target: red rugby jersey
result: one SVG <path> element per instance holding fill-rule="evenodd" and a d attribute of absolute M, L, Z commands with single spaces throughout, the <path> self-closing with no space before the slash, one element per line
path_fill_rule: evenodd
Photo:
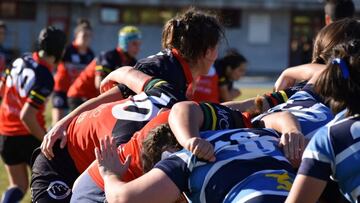
<path fill-rule="evenodd" d="M 55 91 L 63 92 L 67 92 L 70 86 L 74 81 L 91 61 L 94 57 L 94 52 L 90 49 L 89 48 L 85 54 L 80 54 L 77 46 L 73 43 L 71 45 L 66 48 L 65 53 L 63 59 L 63 61 L 58 65 L 56 73 L 54 76 L 55 83 L 54 90 Z"/>
<path fill-rule="evenodd" d="M 37 53 L 27 54 L 22 57 L 15 60 L 12 66 L 5 77 L 5 84 L 3 98 L 0 108 L 0 134 L 9 136 L 24 135 L 29 135 L 30 133 L 26 127 L 25 127 L 20 118 L 20 112 L 26 102 L 39 109 L 36 116 L 37 120 L 41 126 L 45 129 L 44 111 L 46 98 L 51 94 L 54 86 L 54 82 L 51 71 L 51 66 L 44 61 L 40 59 Z"/>
<path fill-rule="evenodd" d="M 212 67 L 207 75 L 203 75 L 196 78 L 196 84 L 195 89 L 192 100 L 196 101 L 197 102 L 208 102 L 219 103 L 219 89 L 218 85 L 219 79 L 215 69 Z"/>
<path fill-rule="evenodd" d="M 67 146 L 69 152 L 79 172 L 83 172 L 91 163 L 95 159 L 94 148 L 99 146 L 99 140 L 106 136 L 110 136 L 114 137 L 118 145 L 124 143 L 128 142 L 135 132 L 144 127 L 150 120 L 156 116 L 161 108 L 170 108 L 176 102 L 183 99 L 175 94 L 178 92 L 166 83 L 162 83 L 161 85 L 155 86 L 147 91 L 124 100 L 103 104 L 92 110 L 84 112 L 74 119 L 72 121 L 68 127 L 67 132 L 68 139 Z"/>
<path fill-rule="evenodd" d="M 90 99 L 95 97 L 99 95 L 99 90 L 95 86 L 95 76 L 99 75 L 104 78 L 108 74 L 119 67 L 128 65 L 131 66 L 135 65 L 136 59 L 131 57 L 125 53 L 119 48 L 118 48 L 105 52 L 103 52 L 86 67 L 75 80 L 73 84 L 70 87 L 67 93 L 67 97 L 81 98 Z"/>
<path fill-rule="evenodd" d="M 141 176 L 143 173 L 141 158 L 142 141 L 143 141 L 151 130 L 160 125 L 168 122 L 168 116 L 170 111 L 167 111 L 160 114 L 143 127 L 140 131 L 136 132 L 129 142 L 118 147 L 118 152 L 119 158 L 121 162 L 125 162 L 126 157 L 131 154 L 132 158 L 128 169 L 125 173 L 121 179 L 128 182 Z M 90 176 L 94 181 L 100 188 L 104 189 L 104 182 L 102 177 L 99 172 L 98 167 L 97 161 L 94 161 L 87 170 Z"/>

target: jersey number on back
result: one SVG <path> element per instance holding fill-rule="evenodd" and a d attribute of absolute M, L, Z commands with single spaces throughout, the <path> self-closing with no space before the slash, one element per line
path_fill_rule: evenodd
<path fill-rule="evenodd" d="M 7 87 L 15 87 L 21 97 L 26 97 L 28 93 L 34 84 L 35 82 L 35 73 L 33 69 L 29 68 L 27 68 L 23 59 L 18 59 L 14 61 L 13 66 L 10 72 L 10 76 L 8 77 L 7 78 L 6 83 Z"/>
<path fill-rule="evenodd" d="M 168 106 L 166 105 L 170 102 L 170 98 L 166 95 L 162 93 L 160 97 L 154 96 L 148 96 L 144 93 L 140 93 L 142 94 L 136 95 L 131 99 L 127 100 L 123 103 L 118 104 L 116 105 L 112 108 L 112 112 L 113 116 L 117 119 L 125 120 L 138 121 L 147 121 L 156 116 L 160 109 L 154 104 L 158 104 L 162 106 Z M 136 110 L 131 111 L 128 109 L 141 109 L 141 111 L 134 111 Z"/>

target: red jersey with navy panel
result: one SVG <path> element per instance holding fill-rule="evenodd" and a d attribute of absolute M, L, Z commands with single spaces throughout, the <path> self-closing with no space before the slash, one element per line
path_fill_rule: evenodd
<path fill-rule="evenodd" d="M 51 93 L 53 91 L 54 83 L 53 77 L 51 71 L 51 67 L 45 62 L 40 59 L 37 53 L 26 54 L 22 57 L 14 61 L 13 65 L 9 70 L 6 76 L 5 88 L 3 98 L 0 109 L 0 134 L 9 136 L 24 135 L 31 134 L 26 127 L 25 127 L 20 119 L 20 112 L 26 102 L 34 107 L 40 109 L 37 113 L 37 120 L 41 126 L 45 129 L 45 122 L 43 114 L 46 99 Z"/>
<path fill-rule="evenodd" d="M 117 48 L 106 52 L 102 52 L 95 60 L 93 60 L 79 76 L 70 87 L 66 95 L 69 97 L 88 99 L 95 97 L 99 95 L 99 90 L 95 86 L 95 76 L 99 75 L 103 78 L 111 72 L 116 69 L 122 66 L 127 66 L 125 65 L 134 66 L 136 63 L 136 59 L 123 52 L 120 48 Z"/>
<path fill-rule="evenodd" d="M 150 131 L 160 125 L 168 122 L 168 116 L 171 111 L 167 111 L 160 114 L 153 119 L 140 130 L 136 132 L 129 142 L 125 143 L 118 147 L 118 154 L 121 161 L 123 164 L 129 154 L 132 158 L 128 169 L 122 177 L 122 180 L 128 182 L 139 177 L 143 174 L 142 162 L 141 157 L 142 142 L 147 136 Z M 102 177 L 99 172 L 98 166 L 98 162 L 94 161 L 87 170 L 90 176 L 98 186 L 102 189 L 104 189 L 104 182 Z"/>
<path fill-rule="evenodd" d="M 94 58 L 94 54 L 92 50 L 90 49 L 89 48 L 85 54 L 78 53 L 80 52 L 75 44 L 72 44 L 66 48 L 63 59 L 63 63 L 58 66 L 58 69 L 54 77 L 55 81 L 55 91 L 62 91 L 67 92 L 68 89 L 73 82 L 93 59 Z"/>
<path fill-rule="evenodd" d="M 127 182 L 140 177 L 143 173 L 141 154 L 142 145 L 142 141 L 147 137 L 149 131 L 157 126 L 162 124 L 167 123 L 168 113 L 170 112 L 164 112 L 152 120 L 142 129 L 136 133 L 134 135 L 130 141 L 118 147 L 119 151 L 118 152 L 119 158 L 123 164 L 129 154 L 132 158 L 129 167 L 122 177 L 121 176 L 122 180 Z M 213 103 L 201 103 L 197 105 L 199 105 L 203 112 L 204 118 L 204 122 L 201 128 L 201 131 L 217 130 L 222 129 L 228 129 L 248 127 L 252 127 L 250 122 L 250 118 L 248 114 L 242 113 L 236 110 L 233 110 L 225 106 Z M 88 173 L 98 187 L 104 190 L 104 182 L 99 172 L 98 165 L 96 161 L 86 169 Z"/>
<path fill-rule="evenodd" d="M 134 133 L 142 128 L 147 123 L 158 114 L 161 108 L 170 108 L 176 102 L 185 100 L 186 99 L 177 93 L 179 92 L 166 82 L 160 80 L 159 83 L 155 84 L 151 89 L 127 99 L 119 101 L 103 104 L 92 110 L 84 112 L 76 118 L 72 120 L 67 130 L 67 146 L 69 153 L 74 161 L 77 169 L 80 172 L 84 171 L 91 163 L 95 159 L 94 148 L 99 145 L 99 140 L 110 134 L 115 138 L 117 145 L 128 142 Z"/>

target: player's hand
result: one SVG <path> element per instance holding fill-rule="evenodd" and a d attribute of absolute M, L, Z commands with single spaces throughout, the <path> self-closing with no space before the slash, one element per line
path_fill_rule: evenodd
<path fill-rule="evenodd" d="M 274 91 L 277 91 L 284 90 L 291 87 L 295 85 L 296 81 L 296 79 L 286 76 L 286 70 L 282 72 L 282 73 L 276 81 L 274 85 Z"/>
<path fill-rule="evenodd" d="M 61 140 L 60 143 L 60 148 L 64 148 L 66 144 L 67 140 L 67 128 L 68 124 L 66 123 L 60 123 L 58 122 L 44 137 L 40 147 L 42 152 L 45 156 L 47 159 L 51 160 L 54 156 L 53 149 L 52 149 L 55 142 L 59 139 Z"/>
<path fill-rule="evenodd" d="M 99 167 L 99 171 L 102 177 L 106 176 L 107 175 L 115 175 L 119 177 L 121 177 L 127 170 L 130 164 L 131 160 L 131 155 L 127 156 L 125 161 L 124 164 L 121 163 L 117 152 L 117 148 L 114 140 L 108 136 L 106 136 L 105 139 L 101 139 L 100 142 L 100 149 L 96 147 L 95 150 L 95 155 L 98 162 Z"/>
<path fill-rule="evenodd" d="M 100 92 L 101 94 L 109 90 L 118 84 L 118 83 L 110 79 L 112 78 L 109 77 L 111 73 L 101 81 L 100 86 Z"/>
<path fill-rule="evenodd" d="M 305 136 L 299 131 L 288 131 L 290 132 L 283 133 L 280 139 L 280 143 L 279 144 L 282 148 L 286 157 L 288 158 L 290 162 L 295 163 L 299 162 L 305 149 L 306 145 Z"/>
<path fill-rule="evenodd" d="M 197 157 L 201 159 L 207 160 L 212 162 L 216 160 L 214 153 L 214 148 L 212 144 L 206 140 L 203 139 L 198 137 L 193 137 L 186 142 L 186 144 L 185 148 L 189 150 L 191 152 Z"/>

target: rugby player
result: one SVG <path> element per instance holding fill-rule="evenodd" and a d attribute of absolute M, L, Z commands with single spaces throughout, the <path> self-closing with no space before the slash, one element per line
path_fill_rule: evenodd
<path fill-rule="evenodd" d="M 100 85 L 101 80 L 112 71 L 120 67 L 125 66 L 134 66 L 136 63 L 136 56 L 140 50 L 141 40 L 141 34 L 138 28 L 133 26 L 126 26 L 119 30 L 118 44 L 117 48 L 107 51 L 102 53 L 90 63 L 74 82 L 70 87 L 67 93 L 69 100 L 69 105 L 70 111 L 74 110 L 77 107 L 84 102 L 99 95 L 99 91 Z"/>
<path fill-rule="evenodd" d="M 61 59 L 66 40 L 65 34 L 60 30 L 53 27 L 48 27 L 41 30 L 38 39 L 38 50 L 33 53 L 25 54 L 21 57 L 15 60 L 12 66 L 8 71 L 5 77 L 5 81 L 3 88 L 3 100 L 0 107 L 0 151 L 3 162 L 4 161 L 10 184 L 3 194 L 3 202 L 17 202 L 21 200 L 28 187 L 28 174 L 27 167 L 30 163 L 31 155 L 34 149 L 40 146 L 40 144 L 46 132 L 45 127 L 44 111 L 46 98 L 52 93 L 54 85 L 54 80 L 52 74 L 52 70 Z"/>
<path fill-rule="evenodd" d="M 89 22 L 84 19 L 80 19 L 77 25 L 74 30 L 74 40 L 65 50 L 64 56 L 61 62 L 57 68 L 56 73 L 54 76 L 55 83 L 54 92 L 52 99 L 53 108 L 52 113 L 52 123 L 55 124 L 59 120 L 66 115 L 69 107 L 69 102 L 67 97 L 67 93 L 70 86 L 85 68 L 94 58 L 94 54 L 90 47 L 92 28 Z"/>
<path fill-rule="evenodd" d="M 327 183 L 332 179 L 339 183 L 340 190 L 347 200 L 353 202 L 358 202 L 360 198 L 359 185 L 359 175 L 360 170 L 359 163 L 359 139 L 360 131 L 359 127 L 360 119 L 359 97 L 360 87 L 360 40 L 353 40 L 346 43 L 340 44 L 334 48 L 334 53 L 331 64 L 330 62 L 327 68 L 319 78 L 316 84 L 316 88 L 320 95 L 333 98 L 334 100 L 344 104 L 346 109 L 342 112 L 328 125 L 323 127 L 316 133 L 306 149 L 302 158 L 303 159 L 289 196 L 286 202 L 317 202 Z"/>

